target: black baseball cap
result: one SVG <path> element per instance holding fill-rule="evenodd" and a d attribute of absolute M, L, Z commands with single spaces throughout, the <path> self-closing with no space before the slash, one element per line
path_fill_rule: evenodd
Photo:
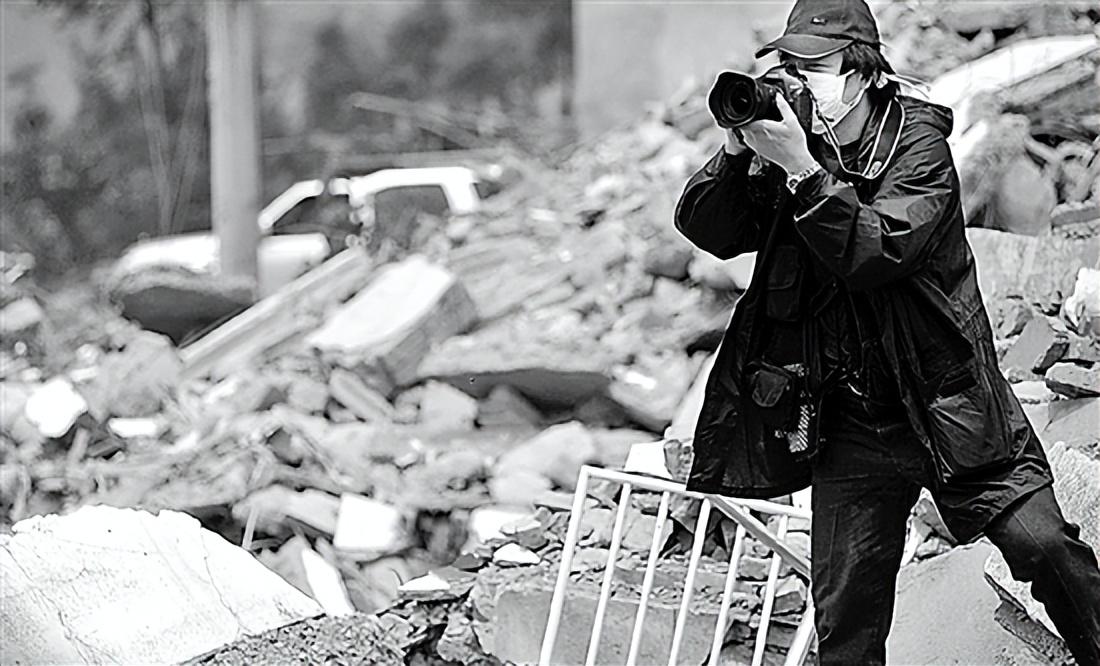
<path fill-rule="evenodd" d="M 840 50 L 854 42 L 860 42 L 879 47 L 880 38 L 876 22 L 865 0 L 796 0 L 789 16 L 784 34 L 756 52 L 757 59 L 775 50 L 803 58 L 820 58 Z"/>

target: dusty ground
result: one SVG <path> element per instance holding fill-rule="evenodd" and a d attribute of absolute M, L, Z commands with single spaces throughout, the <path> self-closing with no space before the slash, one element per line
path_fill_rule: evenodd
<path fill-rule="evenodd" d="M 355 614 L 343 617 L 321 617 L 290 625 L 252 637 L 243 638 L 213 653 L 187 663 L 194 664 L 243 665 L 264 664 L 323 664 L 335 666 L 362 664 L 405 664 L 404 654 L 393 634 L 393 627 L 388 627 L 375 615 Z"/>

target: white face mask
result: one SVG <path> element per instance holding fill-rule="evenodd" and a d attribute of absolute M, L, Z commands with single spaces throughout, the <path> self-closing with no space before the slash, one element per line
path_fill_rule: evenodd
<path fill-rule="evenodd" d="M 850 101 L 844 102 L 843 97 L 845 88 L 849 77 L 855 73 L 854 70 L 842 75 L 813 72 L 802 72 L 816 101 L 817 109 L 830 127 L 834 127 L 858 105 L 867 88 L 865 84 Z M 816 134 L 823 134 L 826 130 L 820 118 L 816 113 L 812 119 L 811 131 Z"/>

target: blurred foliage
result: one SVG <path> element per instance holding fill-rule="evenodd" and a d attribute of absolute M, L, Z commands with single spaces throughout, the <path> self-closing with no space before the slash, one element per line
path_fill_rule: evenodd
<path fill-rule="evenodd" d="M 8 78 L 6 88 L 21 89 L 23 102 L 13 119 L 14 141 L 4 150 L 3 200 L 0 204 L 0 244 L 4 249 L 27 251 L 37 256 L 39 273 L 54 274 L 112 256 L 138 237 L 209 228 L 209 138 L 205 73 L 205 20 L 202 3 L 149 0 L 38 0 L 38 6 L 83 38 L 74 39 L 80 102 L 72 122 L 58 127 L 36 87 L 37 72 L 28 69 Z M 472 117 L 480 126 L 529 126 L 537 137 L 538 91 L 571 76 L 571 3 L 567 0 L 501 2 L 494 0 L 419 1 L 395 21 L 380 44 L 358 44 L 336 20 L 320 26 L 313 36 L 306 87 L 307 126 L 301 133 L 288 129 L 279 100 L 262 96 L 261 125 L 265 138 L 265 201 L 296 180 L 328 175 L 333 155 L 428 150 L 457 146 L 401 113 L 356 108 L 349 101 L 357 91 L 430 105 L 463 119 L 465 132 Z M 561 113 L 569 115 L 569 100 L 563 95 Z M 267 150 L 273 139 L 279 149 Z"/>

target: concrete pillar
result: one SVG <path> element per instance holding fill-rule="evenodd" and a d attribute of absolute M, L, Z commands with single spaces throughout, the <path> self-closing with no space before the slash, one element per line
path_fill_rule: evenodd
<path fill-rule="evenodd" d="M 208 74 L 211 134 L 211 175 L 212 227 L 219 239 L 221 272 L 227 276 L 256 278 L 259 231 L 257 224 L 261 186 L 259 127 L 257 98 L 258 72 L 254 33 L 256 4 L 253 0 L 221 0 L 207 3 Z"/>

